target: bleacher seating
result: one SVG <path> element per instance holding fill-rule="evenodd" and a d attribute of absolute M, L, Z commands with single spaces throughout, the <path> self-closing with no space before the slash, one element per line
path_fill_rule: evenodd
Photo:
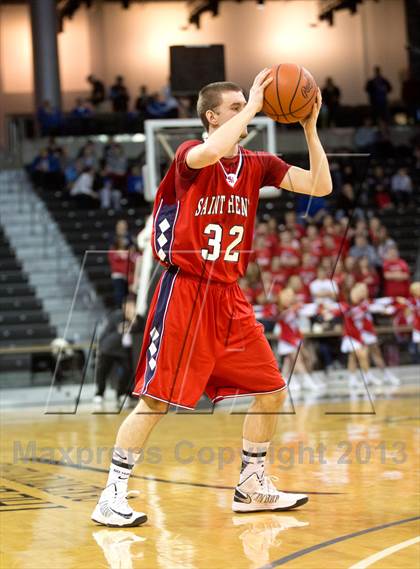
<path fill-rule="evenodd" d="M 30 345 L 48 345 L 56 336 L 56 331 L 49 321 L 48 315 L 44 312 L 42 303 L 36 296 L 35 292 L 14 253 L 1 227 L 0 228 L 0 348 L 7 348 L 22 347 Z M 29 355 L 2 354 L 0 361 L 0 371 L 7 371 L 25 369 L 29 366 Z"/>
<path fill-rule="evenodd" d="M 87 255 L 85 261 L 86 272 L 105 305 L 111 307 L 113 303 L 113 290 L 108 261 L 106 253 L 111 244 L 115 229 L 116 222 L 120 219 L 126 219 L 131 233 L 135 238 L 144 225 L 146 216 L 150 213 L 150 206 L 136 207 L 127 207 L 126 201 L 122 199 L 122 211 L 95 209 L 78 209 L 77 204 L 70 199 L 66 199 L 66 192 L 62 190 L 51 192 L 36 190 L 45 203 L 61 230 L 76 256 L 82 261 L 86 251 L 95 251 L 96 253 Z"/>

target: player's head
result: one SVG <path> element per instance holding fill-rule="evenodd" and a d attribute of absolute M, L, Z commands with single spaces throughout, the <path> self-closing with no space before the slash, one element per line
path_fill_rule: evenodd
<path fill-rule="evenodd" d="M 197 103 L 197 113 L 201 120 L 207 132 L 210 132 L 216 129 L 243 109 L 246 104 L 246 100 L 243 91 L 237 84 L 229 82 L 215 82 L 207 85 L 201 89 Z M 247 134 L 246 127 L 240 137 L 244 139 Z"/>

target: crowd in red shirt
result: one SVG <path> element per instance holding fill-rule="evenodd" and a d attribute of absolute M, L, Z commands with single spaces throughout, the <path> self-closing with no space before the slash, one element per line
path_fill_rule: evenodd
<path fill-rule="evenodd" d="M 252 304 L 261 306 L 263 317 L 269 317 L 271 309 L 269 305 L 277 303 L 278 293 L 286 287 L 292 288 L 300 301 L 305 302 L 316 301 L 325 296 L 335 300 L 347 302 L 349 292 L 356 282 L 366 283 L 371 298 L 382 296 L 394 296 L 409 297 L 410 271 L 406 262 L 400 258 L 396 243 L 388 235 L 386 227 L 374 216 L 367 221 L 359 219 L 354 226 L 349 226 L 349 219 L 343 216 L 338 222 L 330 215 L 325 215 L 320 225 L 310 224 L 305 227 L 297 222 L 296 214 L 292 211 L 286 212 L 284 224 L 279 225 L 275 218 L 259 222 L 256 227 L 253 252 L 246 276 L 241 282 L 246 297 Z"/>

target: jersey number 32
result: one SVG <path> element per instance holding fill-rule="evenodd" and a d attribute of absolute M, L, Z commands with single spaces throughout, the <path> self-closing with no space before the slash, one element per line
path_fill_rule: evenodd
<path fill-rule="evenodd" d="M 209 224 L 204 228 L 204 233 L 209 236 L 207 244 L 209 248 L 201 249 L 201 255 L 205 260 L 214 261 L 220 257 L 221 253 L 221 246 L 223 234 L 223 228 L 217 224 Z M 239 259 L 239 251 L 234 251 L 235 247 L 240 244 L 243 238 L 244 230 L 244 226 L 236 225 L 229 230 L 229 235 L 230 235 L 235 237 L 225 250 L 223 260 L 230 262 L 237 262 Z"/>

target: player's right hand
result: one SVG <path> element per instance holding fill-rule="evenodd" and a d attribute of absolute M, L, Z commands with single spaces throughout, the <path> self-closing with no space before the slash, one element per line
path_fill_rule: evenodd
<path fill-rule="evenodd" d="M 259 72 L 255 78 L 249 94 L 248 105 L 257 113 L 262 110 L 263 105 L 264 95 L 264 91 L 266 87 L 270 84 L 273 79 L 272 71 L 268 68 L 264 68 L 263 70 Z"/>

